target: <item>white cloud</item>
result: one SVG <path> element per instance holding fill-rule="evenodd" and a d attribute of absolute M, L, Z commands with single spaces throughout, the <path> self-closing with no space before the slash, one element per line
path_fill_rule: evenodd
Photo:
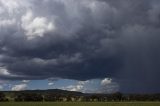
<path fill-rule="evenodd" d="M 17 77 L 22 77 L 22 76 L 10 73 L 8 69 L 5 67 L 0 67 L 0 76 L 8 77 L 12 77 L 13 78 L 19 76 Z M 0 56 L 0 58 L 1 58 L 1 57 Z"/>
<path fill-rule="evenodd" d="M 103 85 L 104 86 L 112 83 L 112 79 L 108 78 L 106 78 L 101 81 L 101 85 Z"/>
<path fill-rule="evenodd" d="M 22 80 L 23 83 L 29 83 L 31 81 L 29 80 Z"/>
<path fill-rule="evenodd" d="M 55 84 L 53 82 L 49 82 L 48 85 L 51 86 Z"/>
<path fill-rule="evenodd" d="M 13 11 L 19 7 L 19 5 L 17 1 L 18 0 L 11 0 L 5 1 L 7 0 L 1 0 L 0 2 L 4 7 L 4 8 L 8 10 L 9 13 L 13 13 Z"/>
<path fill-rule="evenodd" d="M 62 89 L 70 91 L 75 91 L 84 92 L 85 94 L 86 90 L 86 86 L 87 84 L 91 84 L 92 81 L 91 80 L 87 80 L 85 81 L 79 81 L 74 85 L 70 85 L 66 87 L 62 87 Z"/>
<path fill-rule="evenodd" d="M 27 3 L 28 0 L 27 1 L 25 0 L 6 0 L 8 1 L 4 0 L 0 0 L 0 3 L 2 8 L 0 8 L 0 13 L 5 13 L 6 12 L 10 15 L 8 16 L 15 15 L 15 13 L 19 13 L 21 11 L 25 8 L 29 6 L 30 5 L 28 1 Z"/>
<path fill-rule="evenodd" d="M 32 11 L 30 10 L 28 10 L 26 14 L 22 16 L 21 22 L 22 20 L 22 25 L 21 25 L 22 27 L 25 31 L 28 38 L 28 39 L 32 39 L 38 36 L 41 37 L 43 37 L 46 32 L 49 32 L 55 30 L 55 24 L 54 26 L 53 22 L 49 22 L 47 18 L 45 17 L 34 17 L 34 15 Z"/>
<path fill-rule="evenodd" d="M 13 91 L 19 91 L 26 90 L 28 86 L 26 85 L 28 84 L 18 84 L 20 85 L 15 85 L 10 89 Z"/>
<path fill-rule="evenodd" d="M 99 90 L 96 92 L 101 93 L 110 93 L 117 92 L 119 90 L 119 86 L 117 82 L 116 84 L 115 80 L 114 82 L 113 79 L 109 78 L 105 78 L 101 80 Z"/>
<path fill-rule="evenodd" d="M 70 91 L 82 91 L 84 87 L 83 85 L 70 85 L 66 87 L 63 87 L 62 89 Z"/>
<path fill-rule="evenodd" d="M 0 75 L 5 76 L 10 76 L 11 75 L 7 69 L 3 67 L 0 67 Z"/>
<path fill-rule="evenodd" d="M 90 81 L 88 80 L 84 81 L 79 81 L 78 84 L 83 85 L 88 84 L 86 83 L 90 83 Z"/>
<path fill-rule="evenodd" d="M 15 24 L 15 19 L 10 19 L 12 20 L 7 19 L 3 19 L 5 20 L 0 20 L 0 27 L 10 26 Z"/>
<path fill-rule="evenodd" d="M 77 83 L 75 84 L 64 87 L 61 88 L 64 90 L 73 91 L 77 91 L 85 93 L 110 93 L 117 92 L 119 89 L 119 85 L 110 78 L 105 78 L 101 80 L 99 79 L 94 79 L 83 81 L 77 81 Z"/>

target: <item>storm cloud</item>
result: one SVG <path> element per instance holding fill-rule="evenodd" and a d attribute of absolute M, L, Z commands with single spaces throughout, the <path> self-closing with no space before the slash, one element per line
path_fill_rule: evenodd
<path fill-rule="evenodd" d="M 159 92 L 160 88 L 159 76 L 160 74 L 160 42 L 160 4 L 159 0 L 121 0 L 117 1 L 109 0 L 37 0 L 8 0 L 10 1 L 0 0 L 0 79 L 28 80 L 41 79 L 56 78 L 80 80 L 98 79 L 102 79 L 107 77 L 115 79 L 120 86 L 120 90 L 124 92 Z"/>

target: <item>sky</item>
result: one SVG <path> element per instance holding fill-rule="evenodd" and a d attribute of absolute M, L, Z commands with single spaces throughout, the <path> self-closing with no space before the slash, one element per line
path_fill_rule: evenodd
<path fill-rule="evenodd" d="M 160 31 L 160 0 L 117 0 L 119 1 L 111 0 L 0 0 L 0 90 L 15 91 L 23 90 L 46 89 L 60 89 L 72 91 L 78 91 L 86 93 L 111 93 L 115 92 L 134 93 L 155 93 L 160 92 Z"/>

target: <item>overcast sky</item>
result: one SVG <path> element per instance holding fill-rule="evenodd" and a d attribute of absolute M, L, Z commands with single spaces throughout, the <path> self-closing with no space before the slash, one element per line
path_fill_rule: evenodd
<path fill-rule="evenodd" d="M 50 89 L 55 88 L 74 91 L 102 93 L 107 93 L 120 91 L 121 92 L 152 93 L 160 92 L 160 0 L 0 0 L 0 90 L 14 90 L 37 89 Z"/>

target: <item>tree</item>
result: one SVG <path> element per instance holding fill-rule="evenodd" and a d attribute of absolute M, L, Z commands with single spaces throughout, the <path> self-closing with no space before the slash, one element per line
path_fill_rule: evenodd
<path fill-rule="evenodd" d="M 0 102 L 4 101 L 8 101 L 8 100 L 5 95 L 4 93 L 0 92 Z"/>
<path fill-rule="evenodd" d="M 57 96 L 53 94 L 48 94 L 50 93 L 44 95 L 44 101 L 57 101 Z"/>
<path fill-rule="evenodd" d="M 15 100 L 16 101 L 43 101 L 43 96 L 41 94 L 37 93 L 20 93 L 16 95 Z"/>
<path fill-rule="evenodd" d="M 112 95 L 112 100 L 117 101 L 121 101 L 122 99 L 122 93 L 118 92 L 114 93 Z"/>

